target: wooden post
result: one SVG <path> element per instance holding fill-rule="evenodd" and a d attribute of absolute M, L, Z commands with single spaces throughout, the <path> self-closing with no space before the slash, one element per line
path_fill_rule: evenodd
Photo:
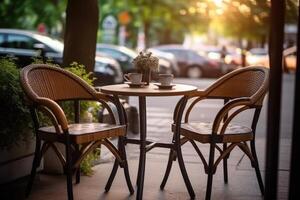
<path fill-rule="evenodd" d="M 295 89 L 294 106 L 293 130 L 292 141 L 292 149 L 291 158 L 290 175 L 289 196 L 289 200 L 298 199 L 300 199 L 300 195 L 299 190 L 298 192 L 300 182 L 299 177 L 299 171 L 300 167 L 299 162 L 298 156 L 299 157 L 299 142 L 300 137 L 299 133 L 300 133 L 299 119 L 300 107 L 299 103 L 300 99 L 300 70 L 299 66 L 300 60 L 300 55 L 299 51 L 300 47 L 299 33 L 300 23 L 300 16 L 298 16 L 298 20 L 297 47 L 297 60 Z M 300 5 L 298 9 L 300 13 Z"/>
<path fill-rule="evenodd" d="M 282 54 L 283 50 L 284 28 L 284 20 L 285 0 L 271 0 L 271 10 L 269 46 L 270 60 L 270 83 L 268 108 L 267 125 L 266 165 L 265 184 L 265 200 L 272 200 L 277 199 L 277 189 L 278 169 L 278 165 L 280 126 L 280 122 L 281 94 L 282 72 Z"/>

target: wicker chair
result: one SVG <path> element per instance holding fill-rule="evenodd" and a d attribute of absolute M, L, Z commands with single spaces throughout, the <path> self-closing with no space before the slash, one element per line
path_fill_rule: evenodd
<path fill-rule="evenodd" d="M 130 179 L 124 144 L 124 137 L 126 133 L 126 125 L 117 125 L 115 116 L 111 108 L 107 103 L 114 103 L 111 97 L 102 94 L 96 91 L 84 81 L 75 75 L 63 69 L 43 64 L 34 64 L 23 68 L 20 75 L 20 79 L 22 87 L 26 95 L 26 99 L 28 103 L 34 124 L 36 136 L 36 147 L 30 179 L 26 191 L 26 196 L 28 196 L 31 190 L 37 167 L 39 166 L 43 155 L 49 148 L 53 148 L 55 152 L 62 164 L 67 178 L 67 185 L 68 199 L 73 199 L 72 175 L 76 172 L 76 183 L 80 183 L 80 164 L 87 154 L 92 151 L 101 144 L 105 145 L 114 155 L 120 167 L 124 168 L 125 176 L 130 193 L 134 192 Z M 79 114 L 79 100 L 96 101 L 101 103 L 104 108 L 108 109 L 112 120 L 114 124 L 94 123 L 80 123 Z M 58 103 L 62 101 L 70 101 L 74 101 L 75 119 L 75 124 L 69 124 L 67 120 L 64 112 Z M 51 120 L 53 126 L 42 127 L 39 118 L 38 112 L 41 112 Z M 61 143 L 65 145 L 65 158 L 56 146 L 55 143 Z M 117 149 L 108 139 L 111 137 L 119 137 Z M 106 191 L 109 190 L 112 180 L 108 180 Z M 122 105 L 117 105 L 120 110 Z"/>
<path fill-rule="evenodd" d="M 182 98 L 178 103 L 175 109 L 174 116 L 174 124 L 172 125 L 174 149 L 170 151 L 166 172 L 160 187 L 164 188 L 167 180 L 174 160 L 177 156 L 179 164 L 183 177 L 191 198 L 196 197 L 187 174 L 184 163 L 181 150 L 182 145 L 189 141 L 193 146 L 204 165 L 205 172 L 208 176 L 207 183 L 206 200 L 210 199 L 211 195 L 213 174 L 215 173 L 218 164 L 223 160 L 224 178 L 224 183 L 228 183 L 227 160 L 231 151 L 237 146 L 251 159 L 251 164 L 255 169 L 260 189 L 263 196 L 264 188 L 262 178 L 259 169 L 259 164 L 257 158 L 255 147 L 255 135 L 256 125 L 258 121 L 262 106 L 264 97 L 268 89 L 269 73 L 269 69 L 262 67 L 246 67 L 227 74 L 222 77 L 204 91 L 197 91 L 191 96 Z M 224 105 L 217 114 L 213 122 L 208 123 L 200 122 L 189 122 L 189 116 L 195 104 L 204 99 L 224 99 Z M 251 127 L 248 127 L 236 124 L 231 124 L 232 120 L 240 113 L 249 109 L 254 109 L 254 113 Z M 195 142 L 210 144 L 209 158 L 207 162 Z M 220 151 L 220 156 L 215 160 L 215 150 Z M 181 121 L 184 114 L 184 122 Z M 247 142 L 251 143 L 249 148 Z"/>

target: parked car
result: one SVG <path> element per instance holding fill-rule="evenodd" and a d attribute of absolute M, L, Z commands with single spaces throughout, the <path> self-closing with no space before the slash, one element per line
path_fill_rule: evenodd
<path fill-rule="evenodd" d="M 196 50 L 201 54 L 199 55 L 201 55 L 208 58 L 212 60 L 221 60 L 221 51 L 222 51 L 220 47 L 214 46 L 202 45 L 201 47 Z"/>
<path fill-rule="evenodd" d="M 174 54 L 166 52 L 151 48 L 147 49 L 147 51 L 152 52 L 154 56 L 158 57 L 159 59 L 163 59 L 169 61 L 171 65 L 171 69 L 172 73 L 174 76 L 178 76 L 179 74 L 179 68 L 178 66 L 176 56 L 175 58 Z"/>
<path fill-rule="evenodd" d="M 133 50 L 129 48 L 122 46 L 113 45 L 109 44 L 102 44 L 98 43 L 96 51 L 97 51 L 97 55 L 104 55 L 109 56 L 113 58 L 118 61 L 121 67 L 124 74 L 130 72 L 135 71 L 132 61 L 138 54 Z M 158 73 L 172 73 L 171 64 L 169 61 L 160 57 L 159 60 L 159 71 Z M 157 78 L 157 73 L 152 74 L 154 79 Z"/>
<path fill-rule="evenodd" d="M 246 61 L 247 65 L 261 65 L 267 67 L 269 67 L 269 59 L 268 50 L 263 48 L 253 48 L 249 50 L 246 55 Z"/>
<path fill-rule="evenodd" d="M 226 56 L 225 57 L 225 61 L 227 64 L 231 64 L 237 66 L 242 66 L 242 50 L 239 48 L 235 48 L 237 49 L 229 50 L 228 51 L 228 52 Z"/>
<path fill-rule="evenodd" d="M 63 43 L 53 38 L 30 31 L 11 29 L 0 29 L 0 57 L 11 57 L 16 58 L 16 62 L 19 67 L 23 67 L 33 62 L 35 58 L 41 54 L 45 57 L 53 61 L 53 63 L 62 64 L 63 52 Z M 96 56 L 94 70 L 94 74 L 97 79 L 95 82 L 95 86 L 107 84 L 118 83 L 122 82 L 123 76 L 121 69 L 118 63 L 114 60 L 110 58 L 105 58 Z"/>
<path fill-rule="evenodd" d="M 284 71 L 289 73 L 294 72 L 296 71 L 297 61 L 297 47 L 295 46 L 291 46 L 293 47 L 288 48 L 283 51 L 283 69 Z"/>
<path fill-rule="evenodd" d="M 178 62 L 179 70 L 180 70 L 179 75 L 182 76 L 191 78 L 210 77 L 218 77 L 226 73 L 230 70 L 229 66 L 224 63 L 215 60 L 211 60 L 203 56 L 198 52 L 194 50 L 186 48 L 181 45 L 163 45 L 154 47 L 151 48 L 156 49 L 174 54 Z"/>
<path fill-rule="evenodd" d="M 100 56 L 96 56 L 95 58 L 96 60 L 93 74 L 96 78 L 93 83 L 94 83 L 95 86 L 100 86 L 105 85 L 122 83 L 123 81 L 123 73 L 119 64 L 117 61 L 111 58 L 107 57 Z"/>

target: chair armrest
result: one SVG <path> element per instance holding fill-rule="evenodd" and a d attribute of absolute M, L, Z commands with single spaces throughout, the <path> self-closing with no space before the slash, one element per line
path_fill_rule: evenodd
<path fill-rule="evenodd" d="M 185 107 L 188 100 L 193 98 L 197 97 L 188 108 L 185 117 L 185 122 L 188 118 L 189 114 L 191 111 L 194 105 L 198 102 L 203 99 L 205 99 L 208 94 L 207 90 L 203 89 L 197 89 L 197 90 L 191 93 L 180 99 L 176 105 L 175 109 L 174 110 L 173 118 L 174 122 L 177 120 L 178 116 L 178 112 L 180 108 L 180 105 L 184 103 L 183 107 L 184 106 Z M 187 100 L 186 101 L 186 102 L 183 101 Z M 185 109 L 186 108 L 182 109 L 185 110 Z"/>
<path fill-rule="evenodd" d="M 249 108 L 247 109 L 251 108 L 252 103 L 251 98 L 247 97 L 241 97 L 243 98 L 238 98 L 231 101 L 225 104 L 222 108 L 217 114 L 214 120 L 212 129 L 213 133 L 217 133 L 218 130 L 221 123 L 224 118 L 224 117 L 228 115 L 229 111 L 236 107 L 241 106 L 245 106 Z M 245 110 L 244 108 L 243 110 Z"/>
<path fill-rule="evenodd" d="M 190 98 L 197 97 L 203 97 L 208 95 L 208 93 L 206 89 L 198 89 L 187 96 Z"/>
<path fill-rule="evenodd" d="M 57 121 L 61 127 L 63 131 L 69 130 L 68 129 L 68 124 L 67 119 L 64 113 L 64 112 L 58 104 L 54 101 L 50 99 L 41 97 L 37 99 L 37 103 L 43 106 L 44 106 L 50 110 L 55 116 Z"/>
<path fill-rule="evenodd" d="M 99 91 L 96 92 L 96 97 L 99 102 L 101 102 L 104 107 L 105 108 L 106 108 L 111 118 L 113 123 L 118 124 L 120 124 L 120 113 L 119 113 L 117 108 L 116 101 L 113 96 L 105 94 Z"/>
<path fill-rule="evenodd" d="M 210 96 L 208 91 L 207 89 L 203 90 L 204 89 L 199 89 L 197 90 L 190 95 L 188 95 L 188 99 L 189 99 L 195 98 L 192 102 L 188 107 L 186 110 L 186 112 L 184 120 L 186 122 L 188 122 L 189 116 L 194 106 L 200 101 L 206 99 L 225 99 L 223 98 L 212 96 Z M 197 98 L 194 97 L 199 97 Z"/>
<path fill-rule="evenodd" d="M 97 100 L 107 101 L 111 101 L 112 103 L 113 99 L 112 101 L 112 96 L 105 94 L 99 91 L 97 91 L 94 95 Z"/>

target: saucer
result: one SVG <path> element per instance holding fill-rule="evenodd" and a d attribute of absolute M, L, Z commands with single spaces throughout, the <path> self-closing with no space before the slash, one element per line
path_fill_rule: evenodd
<path fill-rule="evenodd" d="M 171 89 L 177 84 L 163 85 L 162 85 L 159 83 L 153 85 L 159 86 L 157 87 L 160 89 Z"/>
<path fill-rule="evenodd" d="M 136 83 L 128 82 L 124 82 L 124 83 L 129 85 L 129 87 L 134 88 L 140 88 L 145 86 L 146 82 Z"/>

